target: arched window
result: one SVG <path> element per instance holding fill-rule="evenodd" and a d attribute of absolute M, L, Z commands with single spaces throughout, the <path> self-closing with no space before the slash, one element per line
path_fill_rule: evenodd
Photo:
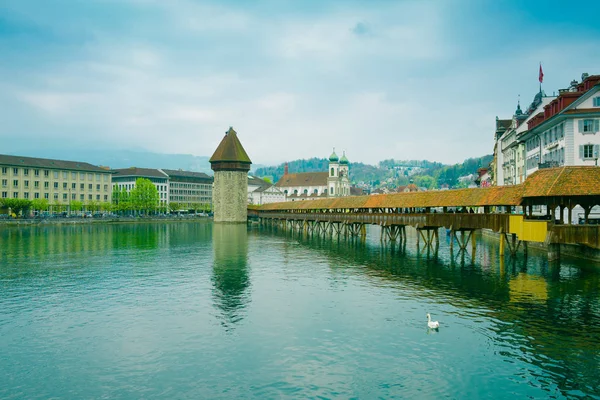
<path fill-rule="evenodd" d="M 308 189 L 304 189 L 304 193 L 303 191 L 304 194 L 308 194 Z"/>
<path fill-rule="evenodd" d="M 313 191 L 314 194 L 318 194 L 318 189 L 314 189 L 314 193 Z"/>
<path fill-rule="evenodd" d="M 294 195 L 297 195 L 298 194 L 298 190 L 294 190 Z"/>
<path fill-rule="evenodd" d="M 284 192 L 287 196 L 288 193 L 288 190 L 284 190 Z"/>
<path fill-rule="evenodd" d="M 335 176 L 335 171 L 333 167 L 331 169 L 331 174 L 330 174 L 332 177 Z"/>
<path fill-rule="evenodd" d="M 334 193 L 334 187 L 331 187 L 330 192 L 331 195 L 335 194 Z"/>

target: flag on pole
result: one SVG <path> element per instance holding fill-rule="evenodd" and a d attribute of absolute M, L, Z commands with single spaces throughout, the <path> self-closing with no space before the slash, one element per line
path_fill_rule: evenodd
<path fill-rule="evenodd" d="M 540 62 L 539 73 L 539 82 L 541 83 L 543 82 L 543 78 L 544 76 L 541 64 Z"/>

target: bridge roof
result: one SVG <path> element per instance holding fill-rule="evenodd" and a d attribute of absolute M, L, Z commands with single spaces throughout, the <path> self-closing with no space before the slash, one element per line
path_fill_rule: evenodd
<path fill-rule="evenodd" d="M 523 193 L 523 197 L 546 197 L 569 196 L 581 196 L 600 195 L 600 168 L 593 166 L 573 166 L 571 167 L 564 167 L 541 169 L 537 171 L 527 178 L 524 185 L 525 189 Z"/>
<path fill-rule="evenodd" d="M 522 186 L 512 186 L 510 187 L 499 187 L 476 189 L 464 189 L 440 191 L 415 192 L 399 193 L 383 195 L 355 196 L 322 199 L 306 201 L 299 201 L 267 204 L 260 207 L 261 210 L 323 209 L 364 208 L 406 208 L 413 207 L 474 206 L 497 205 L 520 205 Z"/>
<path fill-rule="evenodd" d="M 492 206 L 513 206 L 522 204 L 525 198 L 572 196 L 600 196 L 600 167 L 571 166 L 565 167 L 543 169 L 539 170 L 527 178 L 524 184 L 497 187 L 416 192 L 384 194 L 378 195 L 329 198 L 315 200 L 272 203 L 260 206 L 259 210 L 278 210 L 376 208 L 445 207 Z"/>

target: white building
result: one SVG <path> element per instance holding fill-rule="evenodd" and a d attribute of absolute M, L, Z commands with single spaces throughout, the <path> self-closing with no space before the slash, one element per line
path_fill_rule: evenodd
<path fill-rule="evenodd" d="M 259 205 L 278 202 L 286 202 L 286 194 L 278 188 L 260 178 L 248 175 L 248 203 L 250 204 Z"/>
<path fill-rule="evenodd" d="M 525 177 L 529 176 L 541 167 L 596 165 L 600 151 L 600 75 L 590 76 L 584 73 L 582 83 L 572 82 L 570 88 L 559 91 L 559 96 L 544 107 L 544 111 L 536 114 L 528 122 L 528 129 L 520 135 L 519 139 L 525 143 L 526 159 Z"/>
<path fill-rule="evenodd" d="M 351 194 L 349 176 L 349 162 L 344 153 L 340 159 L 334 151 L 329 158 L 328 172 L 314 172 L 289 174 L 286 165 L 284 176 L 274 185 L 285 194 L 287 201 L 307 200 L 319 198 L 348 196 Z"/>
<path fill-rule="evenodd" d="M 501 173 L 497 182 L 498 186 L 519 184 L 523 182 L 525 178 L 525 144 L 523 140 L 518 138 L 528 130 L 528 122 L 556 97 L 545 96 L 541 90 L 534 98 L 531 104 L 523 114 L 519 104 L 511 120 L 506 129 L 499 138 L 498 144 L 500 157 L 497 158 L 498 165 L 496 167 Z"/>

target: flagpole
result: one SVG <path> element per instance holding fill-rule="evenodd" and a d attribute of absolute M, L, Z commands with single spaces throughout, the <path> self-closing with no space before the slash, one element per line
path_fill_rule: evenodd
<path fill-rule="evenodd" d="M 541 62 L 540 60 L 539 66 L 540 66 L 539 83 L 539 92 L 542 93 L 542 86 L 543 76 Z"/>

